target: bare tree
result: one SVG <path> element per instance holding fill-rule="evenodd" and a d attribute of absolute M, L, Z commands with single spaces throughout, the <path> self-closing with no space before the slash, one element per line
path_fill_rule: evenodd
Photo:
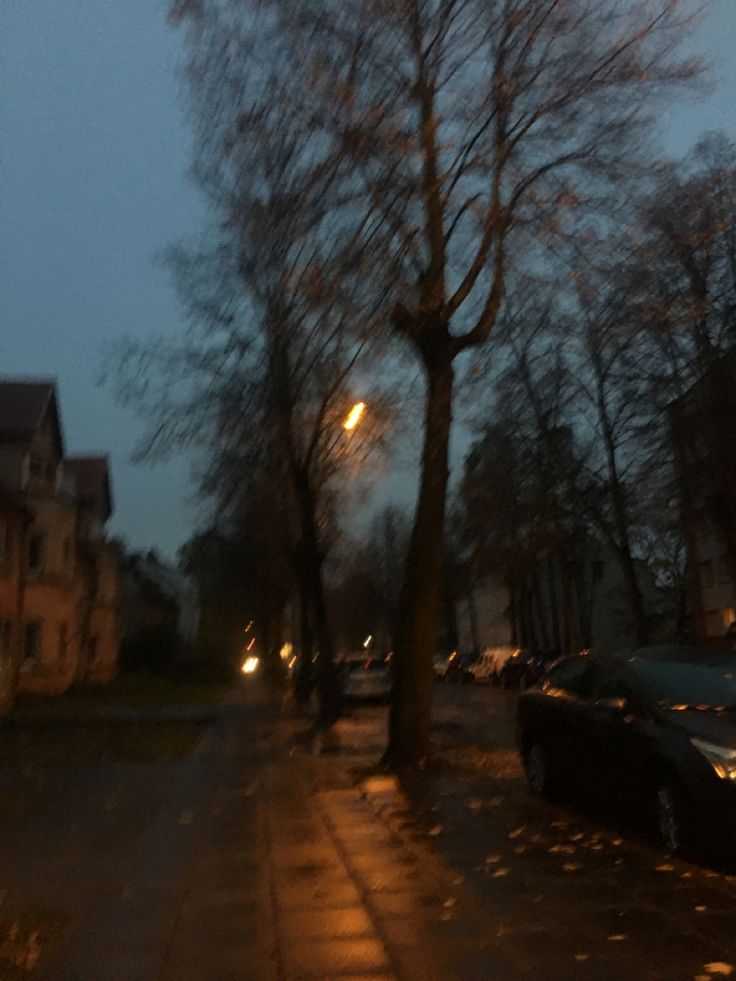
<path fill-rule="evenodd" d="M 362 260 L 369 254 L 374 294 L 385 295 L 391 330 L 419 359 L 426 377 L 425 432 L 418 503 L 402 593 L 396 650 L 396 679 L 387 758 L 397 764 L 421 761 L 429 749 L 432 685 L 431 655 L 436 641 L 455 360 L 462 352 L 487 342 L 499 314 L 508 265 L 533 241 L 564 230 L 566 221 L 613 182 L 632 174 L 655 99 L 694 77 L 694 65 L 675 61 L 670 53 L 687 25 L 675 0 L 626 2 L 507 0 L 493 5 L 479 0 L 339 0 L 267 0 L 260 4 L 225 5 L 213 0 L 180 0 L 173 12 L 201 33 L 218 8 L 229 40 L 222 50 L 222 72 L 265 42 L 279 78 L 296 75 L 308 83 L 291 94 L 313 135 L 311 151 L 325 205 L 338 213 Z M 227 33 L 237 17 L 249 19 L 249 46 L 239 47 Z M 247 87 L 235 89 L 246 105 L 254 98 Z M 255 100 L 272 97 L 256 84 Z M 263 31 L 253 28 L 256 6 Z M 226 84 L 213 75 L 208 87 Z"/>

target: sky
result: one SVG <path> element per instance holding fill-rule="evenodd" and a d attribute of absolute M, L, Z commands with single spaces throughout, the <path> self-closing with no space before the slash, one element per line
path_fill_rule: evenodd
<path fill-rule="evenodd" d="M 159 255 L 165 247 L 200 227 L 206 218 L 198 193 L 189 179 L 190 139 L 175 71 L 182 55 L 180 37 L 165 23 L 166 0 L 0 0 L 0 375 L 57 377 L 67 448 L 70 452 L 110 452 L 116 509 L 111 529 L 137 548 L 155 547 L 169 557 L 192 532 L 201 514 L 194 503 L 188 462 L 184 458 L 152 468 L 133 465 L 129 457 L 145 426 L 130 409 L 116 404 L 112 388 L 100 385 L 106 354 L 123 337 L 143 338 L 180 329 L 184 318 Z M 672 155 L 684 154 L 704 130 L 723 129 L 736 139 L 736 0 L 706 0 L 706 16 L 691 45 L 712 64 L 714 86 L 703 100 L 671 109 L 662 119 L 665 148 Z M 411 500 L 415 479 L 405 465 L 385 477 L 385 494 Z"/>

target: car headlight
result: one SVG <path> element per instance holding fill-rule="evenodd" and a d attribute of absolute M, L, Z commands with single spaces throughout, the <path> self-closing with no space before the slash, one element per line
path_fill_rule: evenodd
<path fill-rule="evenodd" d="M 724 779 L 736 781 L 736 749 L 711 743 L 696 737 L 691 737 L 691 742 L 709 762 L 718 776 Z"/>

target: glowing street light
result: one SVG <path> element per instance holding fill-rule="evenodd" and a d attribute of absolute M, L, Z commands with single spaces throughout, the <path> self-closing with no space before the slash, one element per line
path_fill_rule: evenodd
<path fill-rule="evenodd" d="M 347 432 L 351 432 L 355 430 L 362 420 L 365 414 L 367 406 L 365 402 L 357 402 L 352 408 L 343 423 L 343 427 Z"/>

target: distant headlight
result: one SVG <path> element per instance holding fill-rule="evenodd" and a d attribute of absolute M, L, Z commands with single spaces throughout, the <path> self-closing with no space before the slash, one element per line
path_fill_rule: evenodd
<path fill-rule="evenodd" d="M 696 737 L 692 737 L 691 742 L 710 763 L 717 775 L 723 779 L 736 780 L 736 749 L 710 743 Z"/>

